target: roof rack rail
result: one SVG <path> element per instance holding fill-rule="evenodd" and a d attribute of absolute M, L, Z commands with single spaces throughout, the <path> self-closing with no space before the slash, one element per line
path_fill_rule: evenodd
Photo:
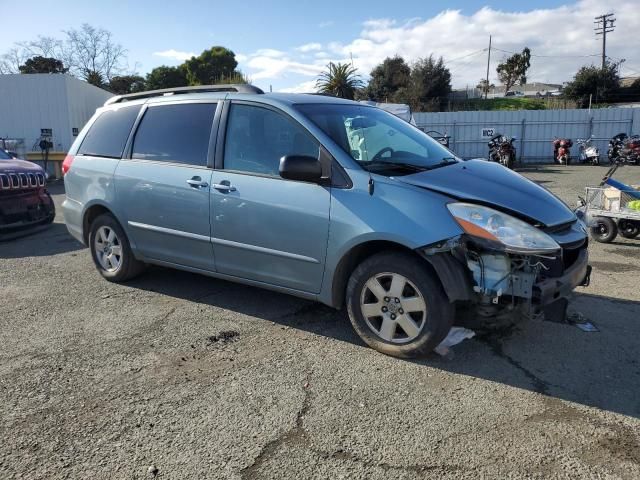
<path fill-rule="evenodd" d="M 264 94 L 264 91 L 257 87 L 247 84 L 223 84 L 221 85 L 211 85 L 184 87 L 179 87 L 147 91 L 136 93 L 115 96 L 110 98 L 105 102 L 105 106 L 132 100 L 180 94 L 214 92 L 229 92 L 255 94 Z"/>

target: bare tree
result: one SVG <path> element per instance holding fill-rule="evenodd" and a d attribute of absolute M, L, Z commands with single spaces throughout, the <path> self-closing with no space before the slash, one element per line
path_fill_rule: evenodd
<path fill-rule="evenodd" d="M 17 47 L 13 47 L 1 56 L 0 57 L 0 74 L 15 74 L 20 73 L 19 67 L 26 61 L 29 56 L 22 48 Z"/>
<path fill-rule="evenodd" d="M 66 36 L 62 57 L 64 62 L 73 74 L 86 80 L 93 79 L 99 77 L 108 82 L 112 77 L 123 73 L 125 69 L 126 51 L 121 45 L 114 42 L 110 32 L 101 28 L 97 28 L 84 23 L 79 30 L 72 29 L 64 32 Z"/>
<path fill-rule="evenodd" d="M 126 51 L 122 46 L 114 41 L 110 32 L 104 29 L 94 27 L 88 24 L 84 24 L 78 29 L 63 31 L 66 37 L 62 40 L 51 37 L 38 36 L 36 40 L 15 43 L 13 47 L 0 57 L 0 74 L 15 73 L 20 73 L 19 67 L 25 64 L 27 59 L 35 57 L 53 58 L 62 61 L 73 75 L 95 84 L 102 85 L 109 82 L 112 77 L 124 74 L 126 69 Z"/>

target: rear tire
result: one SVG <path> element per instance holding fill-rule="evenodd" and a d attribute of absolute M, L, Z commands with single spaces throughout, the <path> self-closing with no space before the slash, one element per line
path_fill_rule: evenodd
<path fill-rule="evenodd" d="M 106 213 L 99 216 L 91 223 L 89 235 L 89 246 L 94 264 L 101 275 L 109 281 L 117 283 L 129 280 L 140 274 L 146 265 L 135 258 L 125 233 L 118 222 L 111 214 Z"/>
<path fill-rule="evenodd" d="M 594 240 L 603 243 L 610 243 L 616 238 L 618 231 L 616 224 L 611 218 L 607 217 L 598 217 L 594 220 L 594 224 L 591 228 L 591 235 Z"/>
<path fill-rule="evenodd" d="M 409 358 L 423 356 L 432 351 L 447 335 L 452 325 L 455 314 L 454 306 L 450 303 L 439 281 L 421 260 L 412 255 L 398 252 L 383 252 L 364 260 L 354 271 L 349 280 L 346 294 L 347 310 L 354 329 L 366 344 L 384 354 L 402 358 Z"/>

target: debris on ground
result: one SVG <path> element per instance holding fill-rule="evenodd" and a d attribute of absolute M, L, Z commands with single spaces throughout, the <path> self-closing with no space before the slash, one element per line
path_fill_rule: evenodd
<path fill-rule="evenodd" d="M 475 336 L 475 332 L 469 329 L 462 327 L 452 327 L 445 339 L 434 349 L 435 352 L 444 357 L 448 358 L 452 358 L 453 354 L 452 347 L 462 342 L 463 340 L 472 338 Z"/>

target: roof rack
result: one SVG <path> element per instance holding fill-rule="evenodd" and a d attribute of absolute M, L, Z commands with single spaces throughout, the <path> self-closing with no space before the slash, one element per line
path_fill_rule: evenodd
<path fill-rule="evenodd" d="M 218 92 L 229 92 L 255 94 L 264 94 L 264 91 L 257 87 L 247 84 L 224 84 L 220 85 L 211 85 L 184 87 L 169 88 L 115 96 L 109 99 L 105 102 L 105 106 L 132 100 L 180 94 L 195 93 Z"/>

